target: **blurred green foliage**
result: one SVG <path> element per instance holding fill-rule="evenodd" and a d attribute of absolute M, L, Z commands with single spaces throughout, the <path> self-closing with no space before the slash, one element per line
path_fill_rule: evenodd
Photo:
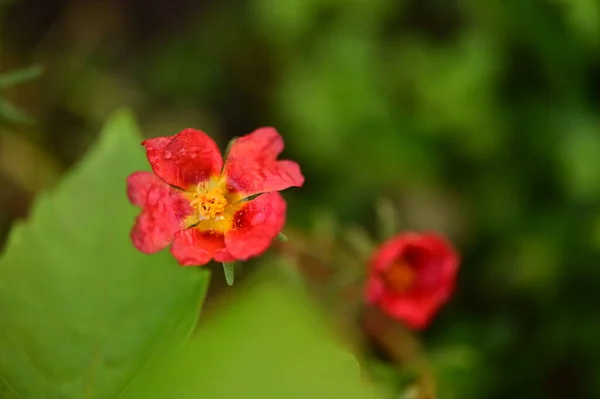
<path fill-rule="evenodd" d="M 40 196 L 35 206 L 31 222 L 19 224 L 12 230 L 7 248 L 0 260 L 0 382 L 2 398 L 113 398 L 118 396 L 146 363 L 162 349 L 185 339 L 194 328 L 209 281 L 209 273 L 204 270 L 179 267 L 167 251 L 151 258 L 134 249 L 127 238 L 137 210 L 123 199 L 124 181 L 131 170 L 147 169 L 147 162 L 139 146 L 140 136 L 130 115 L 122 111 L 110 119 L 99 143 L 76 170 L 62 181 L 54 192 Z"/>
<path fill-rule="evenodd" d="M 112 1 L 95 2 L 22 0 L 5 8 L 2 60 L 13 69 L 35 62 L 47 67 L 43 77 L 6 92 L 38 121 L 34 127 L 13 127 L 0 130 L 0 143 L 13 143 L 23 156 L 0 163 L 0 229 L 5 232 L 15 218 L 25 216 L 30 198 L 55 180 L 55 174 L 36 181 L 41 172 L 69 167 L 93 141 L 97 128 L 110 111 L 124 103 L 137 110 L 145 136 L 171 134 L 188 125 L 206 130 L 223 145 L 230 137 L 243 134 L 260 125 L 275 125 L 286 139 L 286 156 L 300 161 L 308 181 L 303 189 L 288 192 L 290 226 L 305 228 L 321 211 L 345 224 L 358 223 L 373 229 L 373 204 L 382 194 L 394 200 L 406 229 L 435 229 L 447 233 L 462 251 L 464 260 L 456 296 L 422 337 L 433 361 L 442 398 L 600 398 L 600 315 L 597 311 L 600 281 L 600 119 L 598 115 L 600 75 L 600 3 L 594 0 L 313 0 L 222 2 Z"/>
<path fill-rule="evenodd" d="M 0 90 L 6 90 L 17 84 L 29 81 L 41 75 L 43 71 L 42 67 L 38 65 L 34 65 L 32 66 L 8 72 L 0 76 Z M 4 122 L 21 123 L 31 123 L 32 121 L 23 111 L 17 108 L 4 98 L 0 98 L 0 117 Z"/>
<path fill-rule="evenodd" d="M 269 274 L 258 276 L 233 296 L 220 301 L 218 308 L 219 313 L 206 323 L 201 323 L 192 340 L 163 357 L 156 357 L 147 368 L 128 389 L 125 399 L 165 398 L 176 397 L 181 399 L 210 398 L 302 399 L 307 397 L 328 398 L 366 399 L 376 397 L 362 378 L 359 365 L 355 358 L 334 344 L 333 335 L 324 325 L 320 312 L 306 297 L 303 292 L 273 270 Z M 273 325 L 283 326 L 274 334 Z M 276 263 L 270 265 L 276 268 L 282 266 Z"/>

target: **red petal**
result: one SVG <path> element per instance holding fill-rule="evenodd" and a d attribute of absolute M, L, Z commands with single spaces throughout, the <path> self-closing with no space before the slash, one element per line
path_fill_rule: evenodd
<path fill-rule="evenodd" d="M 127 195 L 131 203 L 139 207 L 143 207 L 145 204 L 149 189 L 155 185 L 164 185 L 164 182 L 152 173 L 144 171 L 140 171 L 132 173 L 127 179 Z"/>
<path fill-rule="evenodd" d="M 441 305 L 442 304 L 431 298 L 423 301 L 403 300 L 387 296 L 381 302 L 381 308 L 391 316 L 402 321 L 407 325 L 415 330 L 419 330 L 423 329 L 429 325 L 431 320 Z"/>
<path fill-rule="evenodd" d="M 191 228 L 186 230 L 178 232 L 175 236 L 171 249 L 173 255 L 182 266 L 200 266 L 204 265 L 214 258 L 217 262 L 229 262 L 235 260 L 229 253 L 225 247 L 224 235 L 210 231 L 201 231 L 196 228 Z"/>
<path fill-rule="evenodd" d="M 137 218 L 131 236 L 134 246 L 140 251 L 148 254 L 157 252 L 168 246 L 176 232 L 183 228 L 184 219 L 193 213 L 188 200 L 177 191 L 166 184 L 162 180 L 148 172 L 136 172 L 127 178 L 127 190 L 128 196 L 132 203 L 143 208 L 141 213 Z"/>
<path fill-rule="evenodd" d="M 294 186 L 302 186 L 304 178 L 297 163 L 285 160 L 277 161 L 277 156 L 282 152 L 284 145 L 281 137 L 274 128 L 266 127 L 258 129 L 251 133 L 236 140 L 231 147 L 225 166 L 225 175 L 227 176 L 229 185 L 233 191 L 241 193 L 245 197 L 260 193 L 279 191 Z"/>
<path fill-rule="evenodd" d="M 225 241 L 228 251 L 236 258 L 242 260 L 246 260 L 251 257 L 259 255 L 266 251 L 272 241 L 282 229 L 285 223 L 286 208 L 286 204 L 282 196 L 278 192 L 274 192 L 261 195 L 250 201 L 240 210 L 233 216 L 233 228 L 225 233 Z"/>
<path fill-rule="evenodd" d="M 195 129 L 186 129 L 172 137 L 160 137 L 146 140 L 141 144 L 146 147 L 148 160 L 155 174 L 169 184 L 184 189 L 194 186 L 212 176 L 220 173 L 223 163 L 220 151 L 215 142 L 203 132 Z"/>
<path fill-rule="evenodd" d="M 407 243 L 412 237 L 413 233 L 406 233 L 404 234 L 400 234 L 393 237 L 384 242 L 372 255 L 370 264 L 371 264 L 372 273 L 378 273 L 383 271 L 394 263 L 403 251 Z"/>
<path fill-rule="evenodd" d="M 378 303 L 385 294 L 386 286 L 382 279 L 377 275 L 370 275 L 367 281 L 366 286 L 366 298 L 368 303 L 374 304 Z"/>

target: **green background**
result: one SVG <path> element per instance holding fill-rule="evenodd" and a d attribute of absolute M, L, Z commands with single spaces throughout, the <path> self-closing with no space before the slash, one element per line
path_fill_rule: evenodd
<path fill-rule="evenodd" d="M 383 196 L 395 203 L 401 229 L 433 229 L 446 233 L 460 250 L 463 258 L 456 295 L 421 337 L 436 371 L 441 398 L 600 398 L 600 294 L 594 294 L 600 284 L 600 94 L 600 3 L 594 0 L 409 0 L 86 1 L 24 0 L 2 3 L 1 73 L 40 63 L 46 69 L 40 77 L 16 86 L 2 85 L 0 144 L 0 242 L 5 242 L 11 225 L 30 214 L 34 198 L 57 183 L 97 140 L 108 115 L 125 104 L 134 111 L 144 136 L 170 135 L 186 127 L 203 128 L 224 148 L 228 140 L 263 125 L 275 125 L 286 140 L 285 157 L 299 161 L 307 179 L 305 187 L 284 192 L 290 206 L 287 228 L 304 233 L 323 220 L 335 220 L 339 226 L 363 225 L 374 237 L 377 227 L 374 205 Z M 208 300 L 219 296 L 222 276 L 216 273 Z M 56 230 L 69 229 L 68 218 L 58 217 Z M 14 106 L 28 114 L 29 121 Z"/>

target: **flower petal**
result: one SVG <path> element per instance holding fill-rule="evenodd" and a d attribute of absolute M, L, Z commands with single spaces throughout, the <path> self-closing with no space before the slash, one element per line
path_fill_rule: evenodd
<path fill-rule="evenodd" d="M 433 298 L 424 298 L 420 301 L 410 300 L 405 300 L 386 295 L 380 302 L 382 309 L 391 316 L 402 321 L 410 327 L 416 330 L 421 330 L 428 326 L 432 318 L 440 307 L 443 304 Z"/>
<path fill-rule="evenodd" d="M 412 295 L 419 296 L 432 296 L 434 292 L 438 295 L 449 296 L 454 286 L 454 281 L 456 277 L 459 261 L 459 255 L 440 237 L 433 235 L 428 235 L 423 237 L 422 242 L 418 245 L 410 245 L 406 246 L 402 255 L 408 262 L 414 265 L 418 271 L 414 287 L 411 291 Z"/>
<path fill-rule="evenodd" d="M 229 189 L 246 197 L 256 194 L 283 190 L 293 186 L 302 186 L 304 179 L 299 166 L 296 162 L 286 160 L 276 161 L 277 157 L 282 151 L 284 146 L 282 138 L 273 127 L 262 127 L 245 136 L 236 139 L 232 145 L 225 164 L 224 173 L 227 177 Z"/>
<path fill-rule="evenodd" d="M 211 231 L 201 231 L 195 227 L 176 233 L 171 247 L 171 251 L 173 255 L 182 266 L 200 266 L 204 265 L 214 258 L 217 262 L 229 262 L 235 260 L 229 253 L 225 247 L 224 236 L 222 234 Z"/>
<path fill-rule="evenodd" d="M 193 129 L 186 129 L 172 137 L 161 137 L 145 140 L 142 144 L 146 149 L 149 162 L 155 174 L 169 184 L 182 189 L 188 189 L 209 178 L 220 173 L 223 163 L 222 157 L 219 149 L 215 142 L 202 131 Z"/>
<path fill-rule="evenodd" d="M 267 250 L 271 242 L 282 229 L 285 223 L 286 209 L 286 203 L 282 196 L 277 192 L 263 194 L 248 202 L 234 215 L 232 229 L 225 233 L 225 243 L 229 252 L 236 258 L 242 260 L 246 260 L 251 257 L 261 254 Z"/>
<path fill-rule="evenodd" d="M 149 254 L 157 252 L 165 248 L 171 241 L 175 233 L 184 227 L 184 221 L 187 216 L 191 215 L 193 211 L 187 199 L 160 179 L 148 172 L 136 172 L 127 178 L 127 191 L 130 201 L 135 205 L 142 207 L 142 212 L 137 218 L 131 233 L 131 238 L 135 247 L 142 252 Z"/>
<path fill-rule="evenodd" d="M 127 177 L 127 195 L 131 203 L 139 207 L 143 207 L 146 203 L 146 199 L 150 188 L 156 185 L 164 185 L 164 182 L 151 172 L 143 171 L 133 173 Z"/>

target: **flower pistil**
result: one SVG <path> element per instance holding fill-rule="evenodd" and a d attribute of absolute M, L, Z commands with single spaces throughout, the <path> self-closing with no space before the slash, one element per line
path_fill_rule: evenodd
<path fill-rule="evenodd" d="M 195 192 L 192 192 L 190 203 L 195 210 L 199 220 L 208 220 L 212 219 L 221 220 L 223 219 L 223 214 L 228 204 L 224 191 L 221 185 L 217 184 L 207 186 L 203 181 L 196 186 Z"/>

